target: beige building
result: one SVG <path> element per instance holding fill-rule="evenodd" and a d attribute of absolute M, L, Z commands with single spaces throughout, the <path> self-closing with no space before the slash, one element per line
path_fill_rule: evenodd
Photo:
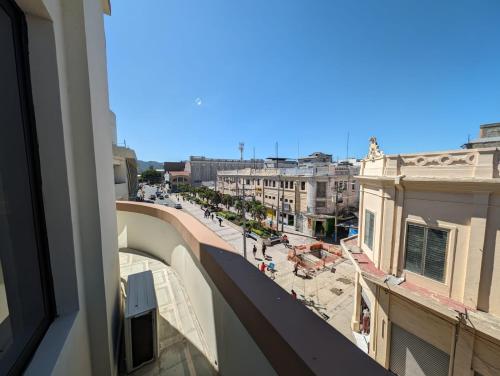
<path fill-rule="evenodd" d="M 245 169 L 218 172 L 217 190 L 223 194 L 229 194 L 233 196 L 242 196 L 244 184 L 246 199 L 253 197 L 264 204 L 268 210 L 268 220 L 275 224 L 277 212 L 285 225 L 293 226 L 297 230 L 312 236 L 332 236 L 334 229 L 334 221 L 336 210 L 338 215 L 348 208 L 355 210 L 358 203 L 358 182 L 353 177 L 360 170 L 356 166 L 336 164 L 328 164 L 321 167 Z"/>
<path fill-rule="evenodd" d="M 360 174 L 357 178 L 360 183 L 360 235 L 342 241 L 345 252 L 357 266 L 356 289 L 352 326 L 354 332 L 362 332 L 369 343 L 368 352 L 377 362 L 399 375 L 500 375 L 500 182 L 499 171 L 500 149 L 492 148 L 395 155 L 385 155 L 379 150 L 376 140 L 372 139 L 368 156 L 362 162 Z"/>
<path fill-rule="evenodd" d="M 117 139 L 116 116 L 112 111 L 109 111 L 110 115 L 110 119 L 113 141 L 113 168 L 115 188 L 115 198 L 118 200 L 124 200 L 135 199 L 138 187 L 137 176 L 137 158 L 134 150 L 125 146 L 119 146 L 117 143 Z"/>

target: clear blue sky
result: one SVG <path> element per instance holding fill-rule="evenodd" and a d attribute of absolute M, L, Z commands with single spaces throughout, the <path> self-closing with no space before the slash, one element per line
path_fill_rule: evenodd
<path fill-rule="evenodd" d="M 317 150 L 344 157 L 346 153 L 346 136 L 350 130 L 350 155 L 360 157 L 366 154 L 369 136 L 375 135 L 385 153 L 401 153 L 458 148 L 469 136 L 476 137 L 481 123 L 500 122 L 500 0 L 323 0 L 164 0 L 150 1 L 114 0 L 112 4 L 112 16 L 105 18 L 111 107 L 117 116 L 118 137 L 135 149 L 139 159 L 160 161 L 185 159 L 190 155 L 205 155 L 211 157 L 239 157 L 238 142 L 245 141 L 247 157 L 251 157 L 254 146 L 258 157 L 274 156 L 275 142 L 279 142 L 280 156 L 296 157 L 298 141 L 301 156 Z"/>

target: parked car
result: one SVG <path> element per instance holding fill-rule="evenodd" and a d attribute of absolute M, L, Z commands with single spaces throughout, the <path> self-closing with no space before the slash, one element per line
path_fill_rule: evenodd
<path fill-rule="evenodd" d="M 153 200 L 153 202 L 156 198 L 157 197 L 153 194 L 151 195 L 150 196 L 150 200 Z"/>
<path fill-rule="evenodd" d="M 177 209 L 182 209 L 182 205 L 180 203 L 176 203 L 174 207 Z"/>
<path fill-rule="evenodd" d="M 157 197 L 161 200 L 165 199 L 164 198 L 164 197 L 165 196 L 161 195 Z"/>
<path fill-rule="evenodd" d="M 282 237 L 274 235 L 276 236 L 272 236 L 267 239 L 264 240 L 264 244 L 266 244 L 266 246 L 272 246 L 281 242 L 281 238 Z"/>
<path fill-rule="evenodd" d="M 251 238 L 257 241 L 259 237 L 258 235 L 253 232 L 247 232 L 249 231 L 245 232 L 245 236 L 249 238 Z"/>

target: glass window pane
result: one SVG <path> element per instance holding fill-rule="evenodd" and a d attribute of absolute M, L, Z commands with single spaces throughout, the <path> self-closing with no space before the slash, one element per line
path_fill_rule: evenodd
<path fill-rule="evenodd" d="M 407 230 L 406 254 L 405 269 L 421 274 L 422 272 L 422 258 L 424 245 L 425 229 L 424 227 L 409 224 Z"/>
<path fill-rule="evenodd" d="M 374 213 L 371 212 L 367 210 L 365 212 L 365 219 L 364 224 L 365 228 L 364 233 L 364 244 L 368 246 L 371 250 L 373 247 L 374 223 Z"/>
<path fill-rule="evenodd" d="M 443 281 L 444 277 L 446 250 L 448 234 L 449 232 L 435 229 L 428 229 L 427 234 L 427 241 L 425 257 L 424 275 L 439 281 Z"/>

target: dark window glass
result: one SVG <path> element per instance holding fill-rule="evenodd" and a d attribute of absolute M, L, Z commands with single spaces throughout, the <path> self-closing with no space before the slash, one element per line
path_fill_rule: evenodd
<path fill-rule="evenodd" d="M 448 238 L 448 231 L 420 226 L 412 224 L 408 224 L 407 229 L 407 237 L 405 263 L 405 268 L 411 271 L 442 282 L 444 278 L 446 255 L 446 251 Z"/>
<path fill-rule="evenodd" d="M 326 198 L 326 182 L 317 182 L 316 196 L 319 198 Z"/>
<path fill-rule="evenodd" d="M 292 182 L 290 182 L 290 189 L 294 189 L 294 183 Z"/>
<path fill-rule="evenodd" d="M 305 182 L 301 182 L 301 190 L 305 190 Z"/>
<path fill-rule="evenodd" d="M 405 268 L 409 270 L 414 272 L 421 273 L 422 265 L 425 232 L 425 228 L 420 226 L 412 225 L 408 225 L 407 236 L 406 257 Z"/>
<path fill-rule="evenodd" d="M 374 213 L 371 212 L 367 210 L 365 210 L 365 214 L 364 227 L 365 225 L 364 234 L 364 244 L 368 246 L 371 250 L 373 247 L 374 225 L 374 221 L 375 217 Z"/>
<path fill-rule="evenodd" d="M 0 0 L 0 163 L 0 375 L 11 373 L 16 374 L 22 372 L 44 334 L 53 316 L 51 286 L 45 232 L 44 219 L 41 200 L 39 169 L 36 148 L 35 133 L 27 57 L 26 30 L 24 15 L 12 0 Z"/>
<path fill-rule="evenodd" d="M 427 229 L 427 242 L 425 256 L 424 272 L 423 274 L 428 277 L 437 280 L 442 281 L 444 280 L 445 258 L 448 233 L 449 232 L 435 229 Z"/>

